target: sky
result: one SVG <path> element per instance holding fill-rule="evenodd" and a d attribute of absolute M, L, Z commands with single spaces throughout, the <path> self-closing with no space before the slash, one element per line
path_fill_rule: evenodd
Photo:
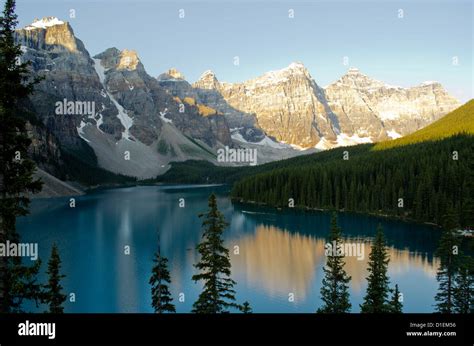
<path fill-rule="evenodd" d="M 148 73 L 154 77 L 174 66 L 192 83 L 206 70 L 213 70 L 220 81 L 239 82 L 254 78 L 268 71 L 284 68 L 294 61 L 300 61 L 306 66 L 317 83 L 323 87 L 337 80 L 351 67 L 358 67 L 364 74 L 392 85 L 407 87 L 426 81 L 440 81 L 453 96 L 464 102 L 474 97 L 473 52 L 473 0 L 371 0 L 367 1 L 351 0 L 273 0 L 202 0 L 170 1 L 131 0 L 17 0 L 17 10 L 20 27 L 26 26 L 36 18 L 55 16 L 70 23 L 77 37 L 82 40 L 92 56 L 110 47 L 136 50 Z M 73 9 L 75 17 L 70 18 Z"/>

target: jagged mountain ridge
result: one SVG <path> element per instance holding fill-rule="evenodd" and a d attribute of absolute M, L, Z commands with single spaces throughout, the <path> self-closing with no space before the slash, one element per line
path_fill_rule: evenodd
<path fill-rule="evenodd" d="M 70 25 L 55 18 L 45 18 L 16 31 L 15 38 L 22 48 L 23 54 L 22 59 L 31 61 L 32 73 L 45 77 L 37 86 L 31 100 L 35 114 L 64 147 L 73 152 L 79 152 L 83 145 L 89 145 L 94 150 L 99 166 L 116 173 L 144 178 L 151 178 L 167 170 L 169 162 L 190 159 L 215 160 L 212 149 L 224 145 L 232 145 L 229 129 L 223 116 L 219 114 L 202 116 L 198 107 L 190 104 L 181 112 L 177 101 L 164 89 L 160 87 L 156 79 L 148 75 L 135 52 L 126 50 L 122 51 L 112 48 L 92 58 L 81 41 L 76 38 Z M 57 114 L 56 102 L 90 103 L 93 114 Z M 124 159 L 128 151 L 128 160 Z"/>
<path fill-rule="evenodd" d="M 269 72 L 259 77 L 242 83 L 231 83 L 219 82 L 213 71 L 206 71 L 193 86 L 201 97 L 212 90 L 218 92 L 227 103 L 236 109 L 253 115 L 259 128 L 278 140 L 305 148 L 314 147 L 321 149 L 364 142 L 373 142 L 405 135 L 417 130 L 438 119 L 450 111 L 460 106 L 459 102 L 448 94 L 439 82 L 426 82 L 411 88 L 394 87 L 366 76 L 353 67 L 337 81 L 324 88 L 319 87 L 302 63 L 293 63 L 281 70 Z M 207 99 L 210 106 L 219 107 L 213 100 Z"/>
<path fill-rule="evenodd" d="M 474 99 L 472 99 L 465 104 L 444 116 L 440 119 L 417 131 L 406 136 L 393 140 L 377 143 L 374 147 L 375 150 L 381 150 L 423 142 L 432 141 L 439 141 L 452 136 L 461 135 L 467 135 L 474 136 Z"/>
<path fill-rule="evenodd" d="M 336 135 L 332 128 L 330 119 L 334 116 L 329 108 L 325 99 L 323 90 L 318 86 L 302 63 L 292 63 L 288 67 L 278 71 L 272 71 L 254 79 L 241 83 L 220 83 L 212 72 L 205 73 L 193 86 L 198 90 L 198 94 L 202 95 L 211 90 L 217 90 L 229 105 L 236 109 L 255 116 L 255 122 L 259 128 L 280 141 L 308 148 L 313 146 L 324 136 L 333 141 Z"/>
<path fill-rule="evenodd" d="M 364 75 L 358 69 L 352 68 L 337 81 L 325 88 L 326 95 L 331 109 L 339 115 L 340 131 L 350 136 L 355 135 L 362 137 L 370 137 L 379 141 L 388 137 L 395 138 L 406 135 L 417 130 L 438 119 L 447 113 L 460 106 L 459 102 L 449 95 L 438 82 L 425 82 L 417 86 L 406 88 L 388 85 Z"/>
<path fill-rule="evenodd" d="M 93 148 L 100 166 L 113 172 L 144 178 L 153 177 L 166 171 L 169 162 L 190 159 L 204 159 L 215 163 L 215 150 L 221 146 L 259 148 L 259 163 L 288 157 L 307 152 L 295 150 L 312 148 L 325 149 L 336 146 L 380 140 L 412 132 L 428 124 L 458 106 L 458 102 L 448 95 L 439 83 L 428 83 L 412 88 L 391 87 L 361 74 L 358 70 L 352 69 L 339 80 L 325 88 L 319 87 L 302 63 L 293 63 L 281 70 L 268 72 L 261 76 L 242 83 L 221 83 L 212 71 L 206 71 L 199 80 L 191 85 L 177 69 L 171 69 L 157 78 L 148 75 L 136 52 L 111 48 L 91 58 L 82 41 L 76 38 L 69 24 L 54 18 L 46 18 L 17 31 L 16 38 L 24 53 L 22 59 L 31 60 L 33 72 L 46 77 L 40 84 L 31 100 L 42 122 L 63 146 L 75 151 L 86 144 Z M 66 116 L 54 114 L 54 103 L 63 99 L 95 102 L 96 114 Z M 124 163 L 124 151 L 131 152 L 131 162 Z"/>

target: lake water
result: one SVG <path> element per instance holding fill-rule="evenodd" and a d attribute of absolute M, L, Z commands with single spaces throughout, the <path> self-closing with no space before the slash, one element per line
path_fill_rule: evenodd
<path fill-rule="evenodd" d="M 227 247 L 231 250 L 232 277 L 236 282 L 237 302 L 249 301 L 255 312 L 314 312 L 321 303 L 319 292 L 325 260 L 324 250 L 325 238 L 329 229 L 330 213 L 272 209 L 231 203 L 226 187 L 200 186 L 152 186 L 101 190 L 76 198 L 76 208 L 69 207 L 69 198 L 40 199 L 33 201 L 30 215 L 19 220 L 18 226 L 23 242 L 38 242 L 44 270 L 49 257 L 51 244 L 56 241 L 63 262 L 62 271 L 67 275 L 63 283 L 66 293 L 75 292 L 76 303 L 66 302 L 66 312 L 152 312 L 149 281 L 153 255 L 157 247 L 157 235 L 160 230 L 162 252 L 169 260 L 172 282 L 171 289 L 178 312 L 189 312 L 200 291 L 201 284 L 192 282 L 191 278 L 195 271 L 193 265 L 199 258 L 195 248 L 201 237 L 201 221 L 197 215 L 207 210 L 207 198 L 213 190 L 218 196 L 218 206 L 230 224 L 224 234 Z M 350 294 L 354 312 L 358 311 L 366 289 L 366 270 L 371 240 L 379 222 L 383 226 L 389 247 L 390 262 L 389 270 L 392 286 L 397 282 L 404 296 L 404 312 L 432 312 L 437 286 L 435 276 L 439 261 L 433 256 L 441 232 L 428 226 L 347 213 L 339 213 L 339 222 L 347 242 L 363 242 L 365 251 L 363 261 L 353 257 L 346 257 L 346 270 L 352 277 Z M 179 198 L 185 198 L 185 208 L 179 206 Z M 184 293 L 184 302 L 177 301 L 179 293 Z M 124 246 L 130 246 L 130 255 L 124 254 Z M 239 254 L 233 254 L 237 246 Z"/>

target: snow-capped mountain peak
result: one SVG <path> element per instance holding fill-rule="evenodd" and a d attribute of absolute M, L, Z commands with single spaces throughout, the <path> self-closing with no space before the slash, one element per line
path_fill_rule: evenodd
<path fill-rule="evenodd" d="M 65 49 L 70 52 L 87 54 L 84 45 L 80 40 L 76 38 L 72 29 L 68 22 L 60 20 L 56 17 L 45 17 L 41 19 L 37 19 L 31 24 L 21 29 L 14 30 L 18 33 L 20 33 L 21 40 L 20 45 L 36 50 L 41 49 L 46 49 L 47 47 L 57 49 Z"/>
<path fill-rule="evenodd" d="M 443 115 L 459 106 L 459 102 L 452 97 L 436 82 L 426 82 L 415 87 L 407 88 L 389 85 L 364 74 L 357 69 L 352 68 L 338 80 L 325 88 L 325 94 L 334 113 L 341 115 L 339 122 L 342 132 L 351 136 L 355 134 L 361 137 L 368 137 L 372 142 L 405 135 L 436 120 Z"/>
<path fill-rule="evenodd" d="M 283 83 L 288 83 L 290 80 L 297 79 L 312 81 L 312 78 L 309 72 L 302 62 L 293 62 L 288 66 L 279 70 L 275 70 L 269 71 L 258 77 L 247 81 L 244 83 L 251 89 L 257 87 L 269 86 L 276 85 Z"/>
<path fill-rule="evenodd" d="M 200 77 L 200 80 L 217 79 L 215 73 L 211 70 L 205 70 Z"/>
<path fill-rule="evenodd" d="M 358 68 L 352 67 L 347 71 L 348 76 L 349 75 L 356 75 L 360 74 L 360 70 Z"/>
<path fill-rule="evenodd" d="M 440 82 L 436 81 L 425 81 L 420 84 L 420 86 L 424 87 L 427 86 L 439 86 L 437 85 L 441 86 Z"/>
<path fill-rule="evenodd" d="M 270 71 L 264 74 L 263 76 L 268 75 L 280 75 L 297 74 L 301 74 L 308 75 L 309 77 L 309 72 L 305 66 L 302 62 L 292 62 L 291 64 L 286 67 L 279 70 Z"/>
<path fill-rule="evenodd" d="M 202 73 L 200 79 L 193 84 L 193 87 L 201 89 L 209 89 L 207 90 L 215 89 L 219 89 L 219 82 L 215 74 L 212 70 L 206 70 L 206 71 Z"/>
<path fill-rule="evenodd" d="M 297 61 L 298 62 L 293 62 L 285 69 L 300 71 L 306 70 L 306 69 L 305 65 L 301 62 Z"/>
<path fill-rule="evenodd" d="M 346 85 L 357 88 L 363 88 L 363 89 L 383 87 L 385 84 L 364 74 L 357 68 L 351 67 L 339 80 L 334 83 L 339 84 Z"/>
<path fill-rule="evenodd" d="M 35 19 L 34 22 L 26 27 L 24 28 L 27 30 L 41 29 L 45 29 L 52 26 L 65 24 L 65 22 L 60 20 L 56 17 L 45 17 L 41 19 Z"/>

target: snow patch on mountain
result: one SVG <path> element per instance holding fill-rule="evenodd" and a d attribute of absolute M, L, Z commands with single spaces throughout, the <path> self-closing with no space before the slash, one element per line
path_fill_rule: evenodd
<path fill-rule="evenodd" d="M 393 139 L 396 139 L 401 137 L 403 136 L 398 133 L 398 132 L 394 130 L 389 130 L 391 131 L 387 131 L 387 135 Z"/>
<path fill-rule="evenodd" d="M 104 66 L 102 66 L 101 61 L 100 59 L 92 58 L 92 59 L 94 62 L 94 67 L 99 77 L 100 82 L 104 85 L 104 84 L 105 82 L 105 74 L 106 70 Z M 105 85 L 104 87 L 104 91 L 105 89 Z"/>
<path fill-rule="evenodd" d="M 439 84 L 441 84 L 437 81 L 426 81 L 422 83 L 421 82 L 420 86 L 429 86 Z"/>
<path fill-rule="evenodd" d="M 104 83 L 105 79 L 105 69 L 102 65 L 100 59 L 93 58 L 94 63 L 94 67 L 104 88 L 105 91 L 118 110 L 117 118 L 118 118 L 125 129 L 122 133 L 122 137 L 125 139 L 130 140 L 131 136 L 129 130 L 133 125 L 133 118 L 129 117 L 125 110 L 118 102 L 115 98 L 107 89 Z"/>
<path fill-rule="evenodd" d="M 360 137 L 359 135 L 355 134 L 351 136 L 346 135 L 348 134 L 342 133 L 337 136 L 337 146 L 348 146 L 366 143 L 371 143 L 372 141 L 370 137 Z"/>
<path fill-rule="evenodd" d="M 88 124 L 81 120 L 80 126 L 78 127 L 77 128 L 77 132 L 80 138 L 81 138 L 87 142 L 90 143 L 90 142 L 91 141 L 86 138 L 85 137 L 84 129 Z"/>
<path fill-rule="evenodd" d="M 356 134 L 349 136 L 344 133 L 342 133 L 337 135 L 336 141 L 330 141 L 324 138 L 323 138 L 316 144 L 315 148 L 320 150 L 324 150 L 331 149 L 337 147 L 351 146 L 359 144 L 368 143 L 372 143 L 371 137 L 361 137 Z"/>
<path fill-rule="evenodd" d="M 57 25 L 61 25 L 65 23 L 57 18 L 58 17 L 45 17 L 41 19 L 42 20 L 37 19 L 31 24 L 29 26 L 25 27 L 26 30 L 43 29 Z"/>
<path fill-rule="evenodd" d="M 294 150 L 301 151 L 305 151 L 309 149 L 307 148 L 305 148 L 301 146 L 294 144 L 290 144 L 291 148 L 293 148 Z"/>
<path fill-rule="evenodd" d="M 101 130 L 100 129 L 100 127 L 103 123 L 103 115 L 99 113 L 99 118 L 96 122 L 97 129 Z"/>
<path fill-rule="evenodd" d="M 259 87 L 265 87 L 288 82 L 289 78 L 295 75 L 309 75 L 309 73 L 304 65 L 300 62 L 294 62 L 285 68 L 278 70 L 270 71 L 266 73 L 261 76 L 247 82 L 251 88 L 252 85 L 254 88 Z"/>
<path fill-rule="evenodd" d="M 234 131 L 231 135 L 232 139 L 236 140 L 240 142 L 255 145 L 265 146 L 277 149 L 287 149 L 292 148 L 290 145 L 272 140 L 270 137 L 266 136 L 260 141 L 258 142 L 250 142 L 244 139 L 244 138 L 238 131 Z"/>
<path fill-rule="evenodd" d="M 213 77 L 211 78 L 215 77 L 215 73 L 211 70 L 207 70 L 205 71 L 201 74 L 200 79 L 204 79 L 206 78 Z"/>
<path fill-rule="evenodd" d="M 289 145 L 280 143 L 273 140 L 267 136 L 265 136 L 262 140 L 256 143 L 258 145 L 262 145 L 267 146 L 278 149 L 288 148 L 290 147 Z"/>
<path fill-rule="evenodd" d="M 160 111 L 160 118 L 163 122 L 172 124 L 173 123 L 172 120 L 165 117 L 166 113 L 161 113 Z"/>
<path fill-rule="evenodd" d="M 399 112 L 393 111 L 381 111 L 379 114 L 379 118 L 382 120 L 394 120 L 399 118 L 400 116 Z"/>
<path fill-rule="evenodd" d="M 111 100 L 114 104 L 118 110 L 118 114 L 117 117 L 121 122 L 125 129 L 122 133 L 122 137 L 126 139 L 130 140 L 130 135 L 129 130 L 133 125 L 133 121 L 131 117 L 129 117 L 125 110 L 111 94 L 109 92 L 109 96 Z"/>
<path fill-rule="evenodd" d="M 335 144 L 332 142 L 328 140 L 323 137 L 315 146 L 315 149 L 322 150 L 327 150 L 332 148 L 335 147 Z"/>

